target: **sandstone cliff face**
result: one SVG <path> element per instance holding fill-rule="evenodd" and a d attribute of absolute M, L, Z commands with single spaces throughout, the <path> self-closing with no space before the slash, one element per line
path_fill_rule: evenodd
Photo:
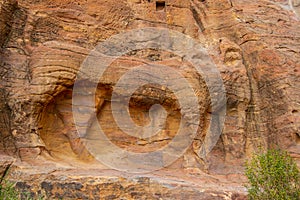
<path fill-rule="evenodd" d="M 248 157 L 259 148 L 266 148 L 276 145 L 289 151 L 300 165 L 300 40 L 299 1 L 274 0 L 252 1 L 242 0 L 208 0 L 204 1 L 192 0 L 168 0 L 164 1 L 144 0 L 98 1 L 94 0 L 80 1 L 1 0 L 0 5 L 0 45 L 1 49 L 0 70 L 1 81 L 0 90 L 0 152 L 17 158 L 11 178 L 20 182 L 16 185 L 22 189 L 44 192 L 48 198 L 93 198 L 113 199 L 117 198 L 130 199 L 200 199 L 210 199 L 237 198 L 234 192 L 243 193 L 242 184 L 244 180 L 242 176 L 243 164 Z M 118 33 L 144 27 L 161 27 L 181 32 L 195 39 L 206 49 L 220 72 L 225 86 L 227 99 L 225 124 L 221 136 L 211 152 L 207 155 L 201 154 L 201 145 L 209 131 L 208 126 L 211 117 L 210 105 L 210 96 L 204 80 L 183 57 L 157 49 L 147 49 L 131 52 L 115 60 L 98 85 L 96 93 L 97 118 L 89 124 L 91 131 L 96 121 L 100 124 L 110 140 L 120 147 L 137 152 L 152 151 L 169 143 L 177 132 L 181 117 L 176 98 L 172 92 L 159 86 L 141 87 L 130 101 L 130 110 L 133 121 L 144 127 L 149 121 L 148 110 L 154 104 L 162 104 L 167 111 L 168 115 L 165 128 L 157 135 L 148 140 L 143 140 L 124 134 L 115 123 L 113 118 L 110 99 L 114 86 L 122 74 L 136 66 L 146 63 L 153 63 L 165 65 L 181 72 L 197 92 L 198 101 L 201 117 L 198 131 L 192 145 L 180 159 L 170 166 L 156 173 L 140 178 L 111 170 L 99 163 L 85 147 L 77 132 L 72 113 L 72 92 L 76 77 L 81 65 L 92 49 L 99 43 Z M 73 186 L 78 193 L 69 192 Z M 41 166 L 30 170 L 31 165 Z M 215 186 L 222 184 L 216 193 Z M 93 175 L 97 176 L 97 180 L 91 181 Z M 47 166 L 49 170 L 41 169 Z"/>

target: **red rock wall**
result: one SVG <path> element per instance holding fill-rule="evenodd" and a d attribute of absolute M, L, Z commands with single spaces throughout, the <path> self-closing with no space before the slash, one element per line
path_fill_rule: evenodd
<path fill-rule="evenodd" d="M 210 117 L 209 104 L 210 99 L 203 79 L 191 70 L 185 76 L 191 73 L 190 82 L 201 92 L 198 96 L 203 118 L 200 124 L 201 128 L 191 148 L 170 168 L 207 170 L 212 173 L 221 174 L 241 173 L 244 161 L 255 151 L 261 148 L 269 148 L 277 145 L 289 151 L 299 164 L 300 160 L 300 33 L 299 11 L 297 1 L 292 2 L 293 8 L 286 0 L 207 0 L 203 1 L 193 0 L 166 0 L 164 9 L 162 4 L 156 5 L 156 0 L 86 1 L 51 1 L 21 0 L 17 1 L 4 0 L 0 2 L 0 44 L 1 48 L 0 73 L 1 77 L 0 96 L 0 151 L 14 155 L 24 161 L 31 162 L 32 159 L 48 159 L 57 162 L 80 162 L 87 163 L 95 162 L 78 137 L 73 121 L 71 107 L 72 89 L 76 75 L 82 62 L 93 48 L 100 42 L 120 32 L 143 27 L 163 27 L 178 31 L 192 37 L 204 46 L 220 71 L 226 89 L 227 101 L 227 110 L 225 124 L 221 137 L 211 153 L 205 158 L 201 157 L 200 146 L 207 132 L 207 122 Z M 119 75 L 133 66 L 141 63 L 154 61 L 176 68 L 182 65 L 188 65 L 182 58 L 160 51 L 150 49 L 124 56 L 113 64 L 113 68 L 99 85 L 97 92 L 98 120 L 120 147 L 127 147 L 133 150 L 158 148 L 169 141 L 177 127 L 179 116 L 173 103 L 177 100 L 170 94 L 156 88 L 156 93 L 149 91 L 133 100 L 131 106 L 133 119 L 139 124 L 148 124 L 147 110 L 157 96 L 171 101 L 164 106 L 172 113 L 167 121 L 165 133 L 150 141 L 138 141 L 123 135 L 113 123 L 110 115 L 109 98 L 113 86 Z"/>

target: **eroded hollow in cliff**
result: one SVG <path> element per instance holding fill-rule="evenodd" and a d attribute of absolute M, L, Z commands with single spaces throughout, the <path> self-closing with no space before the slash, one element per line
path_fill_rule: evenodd
<path fill-rule="evenodd" d="M 123 132 L 116 123 L 112 114 L 112 110 L 110 98 L 111 91 L 104 86 L 100 86 L 101 89 L 97 90 L 96 98 L 100 98 L 101 103 L 98 110 L 97 116 L 97 120 L 94 120 L 88 129 L 86 138 L 92 139 L 99 132 L 98 125 L 99 124 L 109 140 L 116 145 L 133 152 L 149 152 L 162 147 L 168 144 L 176 134 L 178 130 L 181 117 L 180 110 L 176 105 L 176 101 L 171 104 L 164 102 L 164 98 L 159 99 L 153 98 L 145 98 L 138 95 L 134 98 L 131 98 L 128 109 L 129 109 L 130 116 L 134 123 L 140 126 L 146 126 L 151 120 L 149 114 L 149 109 L 156 104 L 162 104 L 168 114 L 165 122 L 162 122 L 162 130 L 154 136 L 146 139 L 143 139 L 131 136 Z M 41 132 L 41 137 L 45 144 L 48 151 L 55 158 L 62 160 L 68 160 L 77 159 L 85 161 L 92 161 L 93 159 L 86 149 L 77 132 L 72 113 L 72 90 L 69 89 L 56 97 L 54 101 L 50 103 L 44 111 L 44 115 L 41 124 L 43 128 Z M 149 88 L 153 94 L 154 90 L 157 92 L 161 92 L 156 88 Z M 153 120 L 159 120 L 159 116 L 156 115 Z M 102 149 L 106 147 L 98 147 Z"/>
<path fill-rule="evenodd" d="M 165 9 L 166 5 L 165 1 L 156 1 L 156 11 L 164 11 Z"/>
<path fill-rule="evenodd" d="M 83 147 L 78 136 L 77 137 L 76 125 L 75 127 L 72 111 L 72 90 L 73 89 L 69 88 L 56 97 L 53 101 L 49 103 L 43 112 L 43 116 L 40 122 L 40 126 L 42 129 L 40 132 L 40 136 L 44 143 L 46 148 L 50 155 L 59 160 L 72 160 L 77 158 L 85 160 L 91 160 L 92 158 L 89 154 Z"/>
<path fill-rule="evenodd" d="M 206 133 L 205 130 L 207 127 L 207 114 L 210 102 L 208 96 L 208 92 L 205 83 L 199 74 L 187 63 L 182 62 L 182 59 L 175 56 L 169 53 L 164 53 L 151 50 L 147 52 L 138 51 L 130 53 L 139 59 L 135 59 L 125 56 L 115 61 L 104 74 L 96 90 L 95 97 L 95 105 L 97 112 L 97 119 L 92 119 L 86 128 L 88 134 L 80 138 L 74 122 L 72 107 L 72 88 L 69 88 L 54 98 L 44 109 L 40 123 L 41 130 L 40 135 L 45 144 L 45 146 L 51 156 L 59 160 L 66 161 L 70 161 L 79 160 L 85 162 L 95 161 L 93 157 L 84 145 L 87 139 L 91 140 L 97 138 L 98 130 L 98 125 L 100 125 L 103 131 L 111 142 L 119 147 L 132 152 L 147 152 L 154 151 L 167 145 L 173 138 L 177 134 L 182 116 L 181 110 L 175 95 L 169 88 L 156 84 L 141 85 L 133 94 L 130 99 L 128 106 L 126 101 L 118 103 L 127 106 L 131 119 L 135 124 L 143 127 L 146 126 L 153 120 L 161 126 L 161 131 L 151 137 L 145 138 L 134 137 L 125 133 L 118 126 L 112 113 L 111 99 L 115 84 L 121 76 L 134 67 L 149 62 L 158 62 L 180 71 L 188 81 L 191 87 L 195 89 L 195 94 L 198 100 L 200 116 L 200 123 L 197 137 L 194 139 L 201 143 Z M 158 113 L 156 113 L 151 117 L 150 111 L 152 106 L 157 104 L 161 105 L 167 113 L 166 120 L 162 122 Z M 100 149 L 105 149 L 105 146 L 99 146 Z"/>

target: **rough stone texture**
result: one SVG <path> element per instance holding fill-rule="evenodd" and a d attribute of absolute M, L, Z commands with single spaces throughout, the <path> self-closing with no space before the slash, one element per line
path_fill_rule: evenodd
<path fill-rule="evenodd" d="M 42 197 L 47 197 L 51 199 L 126 199 L 130 200 L 133 199 L 171 199 L 221 199 L 246 199 L 244 194 L 233 192 L 232 187 L 236 190 L 243 190 L 242 186 L 237 182 L 229 184 L 227 180 L 222 176 L 213 176 L 203 173 L 199 174 L 191 173 L 187 176 L 187 173 L 164 171 L 141 175 L 135 174 L 126 174 L 110 170 L 102 170 L 91 168 L 87 171 L 75 169 L 67 169 L 49 164 L 41 170 L 41 166 L 30 166 L 22 164 L 18 166 L 19 170 L 13 167 L 13 173 L 10 174 L 10 179 L 16 182 L 16 188 L 20 191 L 29 193 L 33 198 Z M 201 175 L 202 179 L 194 178 Z M 216 183 L 218 186 L 218 190 L 215 189 Z M 35 173 L 38 169 L 39 173 Z M 22 176 L 22 180 L 18 179 Z"/>
<path fill-rule="evenodd" d="M 289 151 L 300 166 L 300 35 L 299 2 L 295 0 L 291 4 L 286 0 L 167 0 L 164 7 L 157 5 L 155 0 L 140 0 L 72 1 L 0 0 L 0 120 L 0 152 L 13 155 L 20 160 L 13 169 L 12 179 L 18 181 L 17 188 L 35 191 L 41 190 L 48 198 L 59 198 L 64 195 L 68 198 L 78 199 L 95 198 L 99 195 L 104 199 L 184 199 L 242 199 L 238 195 L 245 192 L 241 186 L 245 180 L 242 174 L 244 161 L 259 148 L 267 148 L 277 145 Z M 155 86 L 137 92 L 130 104 L 131 115 L 137 124 L 144 125 L 149 121 L 148 110 L 151 105 L 162 102 L 169 114 L 166 128 L 157 136 L 145 141 L 123 134 L 113 122 L 110 105 L 110 96 L 114 85 L 122 73 L 142 63 L 157 63 L 166 65 L 181 71 L 197 91 L 202 118 L 199 131 L 191 147 L 177 162 L 158 173 L 137 178 L 133 175 L 118 174 L 97 162 L 85 148 L 76 131 L 72 114 L 72 89 L 78 69 L 85 58 L 98 43 L 117 33 L 124 31 L 148 26 L 169 28 L 186 34 L 200 42 L 207 50 L 220 71 L 226 88 L 227 96 L 227 112 L 224 130 L 221 137 L 211 153 L 205 159 L 199 155 L 199 149 L 208 130 L 207 126 L 210 118 L 210 100 L 204 81 L 183 58 L 155 49 L 132 52 L 117 59 L 99 84 L 96 97 L 96 103 L 98 120 L 94 120 L 90 125 L 99 120 L 109 138 L 119 146 L 137 152 L 150 151 L 167 144 L 176 132 L 180 115 L 175 97 L 171 92 Z M 182 181 L 172 186 L 173 182 L 164 177 L 171 173 L 181 174 L 172 179 Z M 52 169 L 58 174 L 44 171 L 45 163 L 51 163 Z M 41 166 L 29 171 L 30 165 Z M 98 189 L 104 193 L 90 194 Z M 196 186 L 185 186 L 197 182 Z M 205 180 L 211 183 L 206 187 Z M 95 181 L 89 173 L 96 176 Z M 25 161 L 29 166 L 24 167 Z M 219 188 L 220 183 L 225 187 Z"/>
<path fill-rule="evenodd" d="M 0 156 L 0 182 L 1 184 L 4 179 L 5 179 L 9 172 L 9 168 L 11 167 L 15 160 L 15 159 L 9 156 L 1 155 Z"/>

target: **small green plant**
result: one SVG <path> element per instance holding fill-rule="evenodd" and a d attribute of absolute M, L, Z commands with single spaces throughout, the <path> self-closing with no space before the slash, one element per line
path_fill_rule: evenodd
<path fill-rule="evenodd" d="M 0 200 L 15 200 L 19 199 L 19 194 L 16 190 L 13 183 L 6 180 L 3 180 L 0 185 Z"/>
<path fill-rule="evenodd" d="M 38 197 L 36 198 L 32 198 L 29 192 L 22 192 L 18 191 L 15 187 L 15 183 L 12 182 L 7 180 L 2 180 L 1 184 L 0 185 L 0 200 L 17 200 L 21 199 L 26 200 L 35 200 L 33 199 L 41 200 L 45 199 L 44 196 L 38 195 Z"/>
<path fill-rule="evenodd" d="M 246 186 L 248 190 L 248 196 L 250 200 L 300 200 L 300 174 L 296 164 L 287 152 L 283 151 L 279 149 L 271 149 L 265 153 L 259 154 L 255 154 L 251 160 L 246 164 L 246 168 L 245 173 L 248 179 L 249 184 Z"/>

